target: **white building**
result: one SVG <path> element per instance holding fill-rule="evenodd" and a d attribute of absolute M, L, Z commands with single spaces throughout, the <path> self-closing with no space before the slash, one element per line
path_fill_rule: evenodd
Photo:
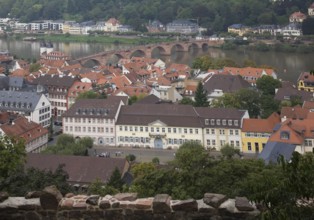
<path fill-rule="evenodd" d="M 91 137 L 95 144 L 103 146 L 116 146 L 116 140 L 115 136 L 116 132 L 115 127 L 117 118 L 120 111 L 121 106 L 125 104 L 127 100 L 125 97 L 110 96 L 106 99 L 85 99 L 76 101 L 70 108 L 63 116 L 63 133 L 72 135 L 76 138 L 87 137 Z"/>
<path fill-rule="evenodd" d="M 51 115 L 51 106 L 50 102 L 45 95 L 36 92 L 16 91 L 0 91 L 0 112 L 12 112 L 17 113 L 24 116 L 29 120 L 37 123 L 45 127 L 49 127 L 50 123 Z"/>

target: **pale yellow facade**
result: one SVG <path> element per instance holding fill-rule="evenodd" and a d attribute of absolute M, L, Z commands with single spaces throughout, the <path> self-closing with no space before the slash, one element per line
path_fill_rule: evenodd
<path fill-rule="evenodd" d="M 118 146 L 131 147 L 139 147 L 167 149 L 177 149 L 182 144 L 187 141 L 193 141 L 198 142 L 203 145 L 202 136 L 202 128 L 184 127 L 173 127 L 169 126 L 158 120 L 152 123 L 151 123 L 146 126 L 142 125 L 116 125 L 116 141 Z"/>
<path fill-rule="evenodd" d="M 242 152 L 247 153 L 259 153 L 262 151 L 266 144 L 271 134 L 269 133 L 248 132 L 247 132 L 243 132 L 241 133 L 242 139 Z"/>

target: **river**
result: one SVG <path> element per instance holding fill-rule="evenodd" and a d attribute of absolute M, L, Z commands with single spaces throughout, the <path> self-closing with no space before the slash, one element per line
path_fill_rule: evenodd
<path fill-rule="evenodd" d="M 241 65 L 245 59 L 253 60 L 258 65 L 267 65 L 275 68 L 281 79 L 291 81 L 295 83 L 300 73 L 304 71 L 308 71 L 314 69 L 314 53 L 304 54 L 290 53 L 274 52 L 270 51 L 264 52 L 244 50 L 243 49 L 233 50 L 223 50 L 214 48 L 210 48 L 206 51 L 176 52 L 169 56 L 162 57 L 157 53 L 153 55 L 156 58 L 160 58 L 168 63 L 174 62 L 179 63 L 192 64 L 194 58 L 198 56 L 207 54 L 213 57 L 227 57 L 235 61 Z M 126 49 L 132 47 L 132 45 L 101 44 L 99 43 L 54 43 L 54 49 L 65 53 L 73 58 L 77 58 L 104 51 L 119 49 Z M 38 42 L 34 42 L 0 39 L 0 51 L 7 50 L 13 55 L 17 56 L 18 58 L 31 59 L 39 59 L 40 43 Z"/>

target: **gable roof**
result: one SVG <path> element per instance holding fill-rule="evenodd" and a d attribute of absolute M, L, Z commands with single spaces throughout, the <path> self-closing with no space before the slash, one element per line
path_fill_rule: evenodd
<path fill-rule="evenodd" d="M 83 156 L 70 156 L 54 155 L 38 154 L 32 153 L 34 154 L 27 154 L 25 168 L 36 168 L 42 170 L 50 170 L 55 171 L 58 167 L 58 166 L 63 164 L 65 165 L 63 169 L 68 173 L 69 177 L 68 182 L 72 183 L 87 184 L 91 183 L 97 179 L 99 179 L 103 182 L 107 182 L 110 178 L 115 168 L 118 168 L 123 177 L 123 174 L 129 169 L 129 165 L 126 159 L 118 158 L 89 157 Z"/>
<path fill-rule="evenodd" d="M 264 160 L 266 164 L 273 163 L 277 163 L 278 161 L 279 156 L 282 155 L 286 161 L 290 161 L 291 158 L 293 153 L 294 152 L 296 147 L 294 145 L 286 143 L 276 142 L 272 142 L 268 141 L 261 153 L 257 157 Z"/>
<path fill-rule="evenodd" d="M 266 119 L 244 119 L 243 122 L 242 132 L 256 132 L 261 133 L 265 132 L 266 133 L 272 133 L 273 131 L 273 129 L 277 123 L 280 123 L 280 117 L 277 113 L 273 113 Z"/>
<path fill-rule="evenodd" d="M 295 106 L 293 107 L 282 107 L 281 112 L 281 118 L 298 119 L 306 119 L 309 112 L 309 110 L 300 106 Z"/>
<path fill-rule="evenodd" d="M 251 86 L 248 82 L 243 79 L 240 75 L 232 75 L 222 74 L 224 75 L 218 74 L 214 74 L 204 83 L 204 87 L 207 91 L 209 93 L 214 90 L 216 89 L 220 89 L 221 90 L 225 93 L 231 93 L 239 90 L 243 88 L 250 88 Z"/>
<path fill-rule="evenodd" d="M 48 86 L 64 87 L 69 88 L 72 86 L 74 82 L 78 80 L 77 78 L 69 76 L 47 75 L 43 75 L 45 76 L 41 76 L 33 80 L 33 83 L 36 84 Z"/>

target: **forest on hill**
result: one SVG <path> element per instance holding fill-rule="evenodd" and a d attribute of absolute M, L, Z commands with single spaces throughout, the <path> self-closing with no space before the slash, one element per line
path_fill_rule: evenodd
<path fill-rule="evenodd" d="M 145 30 L 145 25 L 150 20 L 157 19 L 165 24 L 179 18 L 190 19 L 194 19 L 203 27 L 209 28 L 215 32 L 225 31 L 228 26 L 235 23 L 240 23 L 248 25 L 267 24 L 284 24 L 288 22 L 288 18 L 290 14 L 296 11 L 307 13 L 307 9 L 313 0 L 285 0 L 273 2 L 273 0 L 175 0 L 52 0 L 0 0 L 0 17 L 5 17 L 18 18 L 21 22 L 26 22 L 43 19 L 51 19 L 55 20 L 59 19 L 81 21 L 95 20 L 93 21 L 105 20 L 111 17 L 119 19 L 122 23 L 131 25 L 137 30 Z"/>

